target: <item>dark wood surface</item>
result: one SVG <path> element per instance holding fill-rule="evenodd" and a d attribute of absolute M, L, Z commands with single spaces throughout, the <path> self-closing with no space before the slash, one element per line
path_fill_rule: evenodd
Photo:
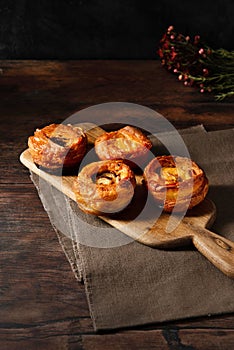
<path fill-rule="evenodd" d="M 164 115 L 178 128 L 203 123 L 208 130 L 224 129 L 234 126 L 234 100 L 228 100 L 222 103 L 214 102 L 212 95 L 202 95 L 192 88 L 184 87 L 175 77 L 164 71 L 156 61 L 66 61 L 62 62 L 42 61 L 0 61 L 0 70 L 1 162 L 0 182 L 1 190 L 0 255 L 0 350 L 37 349 L 49 350 L 54 349 L 87 349 L 117 349 L 197 350 L 232 349 L 234 344 L 234 315 L 212 316 L 109 332 L 102 334 L 95 334 L 93 330 L 83 285 L 76 281 L 34 187 L 29 178 L 28 171 L 19 162 L 18 157 L 22 150 L 26 148 L 27 137 L 39 126 L 62 121 L 72 113 L 88 106 L 109 101 L 128 101 L 151 107 Z"/>

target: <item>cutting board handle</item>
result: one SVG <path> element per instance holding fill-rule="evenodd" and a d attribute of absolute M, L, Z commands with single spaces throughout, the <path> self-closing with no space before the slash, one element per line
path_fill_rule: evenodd
<path fill-rule="evenodd" d="M 230 277 L 234 279 L 234 243 L 231 241 L 212 232 L 207 229 L 198 227 L 197 226 L 189 225 L 193 232 L 192 239 L 194 245 L 198 250 L 201 253 L 215 266 L 225 274 Z"/>

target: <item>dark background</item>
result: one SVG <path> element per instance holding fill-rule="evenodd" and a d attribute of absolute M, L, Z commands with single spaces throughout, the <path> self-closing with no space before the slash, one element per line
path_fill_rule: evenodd
<path fill-rule="evenodd" d="M 0 0 L 0 59 L 83 59 L 92 58 L 99 59 L 103 58 L 116 59 L 144 59 L 157 57 L 156 50 L 159 40 L 168 26 L 173 24 L 176 30 L 186 35 L 200 34 L 203 39 L 214 48 L 222 47 L 233 50 L 234 18 L 234 0 L 201 0 L 191 1 L 163 0 L 159 1 L 139 0 L 24 0 Z"/>

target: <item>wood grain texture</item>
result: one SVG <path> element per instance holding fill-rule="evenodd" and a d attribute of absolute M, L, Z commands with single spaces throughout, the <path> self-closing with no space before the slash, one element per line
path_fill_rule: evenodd
<path fill-rule="evenodd" d="M 90 61 L 66 62 L 36 61 L 0 61 L 2 72 L 0 79 L 0 111 L 1 119 L 0 162 L 1 168 L 0 177 L 1 205 L 0 228 L 0 338 L 1 349 L 7 350 L 22 349 L 41 349 L 45 350 L 60 349 L 138 349 L 165 349 L 169 350 L 194 349 L 230 350 L 234 341 L 234 315 L 223 315 L 212 317 L 204 317 L 141 327 L 129 330 L 121 330 L 99 335 L 94 334 L 84 291 L 84 286 L 76 281 L 38 197 L 35 189 L 29 178 L 27 169 L 21 165 L 18 159 L 21 152 L 25 149 L 28 135 L 32 134 L 35 128 L 54 122 L 62 121 L 73 112 L 90 105 L 108 101 L 127 101 L 139 103 L 154 108 L 167 117 L 178 127 L 186 127 L 203 122 L 208 129 L 223 129 L 234 126 L 233 114 L 234 104 L 231 100 L 221 103 L 214 102 L 210 96 L 200 94 L 193 89 L 183 87 L 175 78 L 166 72 L 155 61 Z"/>
<path fill-rule="evenodd" d="M 25 146 L 27 138 L 36 128 L 50 123 L 52 119 L 59 123 L 76 111 L 95 104 L 109 102 L 119 102 L 126 101 L 144 105 L 156 110 L 170 120 L 175 127 L 181 128 L 202 123 L 209 130 L 230 128 L 234 125 L 233 112 L 233 99 L 220 103 L 215 102 L 212 94 L 199 94 L 196 89 L 184 86 L 172 75 L 163 69 L 158 61 L 39 61 L 0 61 L 0 66 L 2 71 L 0 82 L 1 102 L 0 109 L 3 118 L 1 129 L 7 131 L 6 140 L 13 141 L 15 136 L 24 138 Z M 9 133 L 9 123 L 13 123 L 16 119 L 18 127 Z M 90 118 L 90 122 L 97 122 Z M 101 118 L 98 124 L 102 124 Z M 24 118 L 22 120 L 22 110 Z"/>

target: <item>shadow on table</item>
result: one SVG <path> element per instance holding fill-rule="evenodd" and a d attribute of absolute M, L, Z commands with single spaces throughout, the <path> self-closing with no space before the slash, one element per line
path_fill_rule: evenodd
<path fill-rule="evenodd" d="M 218 186 L 210 186 L 208 196 L 214 203 L 217 209 L 217 216 L 215 221 L 211 229 L 218 233 L 222 231 L 223 227 L 233 222 L 234 218 L 233 212 L 234 194 L 234 185 L 222 185 Z"/>

